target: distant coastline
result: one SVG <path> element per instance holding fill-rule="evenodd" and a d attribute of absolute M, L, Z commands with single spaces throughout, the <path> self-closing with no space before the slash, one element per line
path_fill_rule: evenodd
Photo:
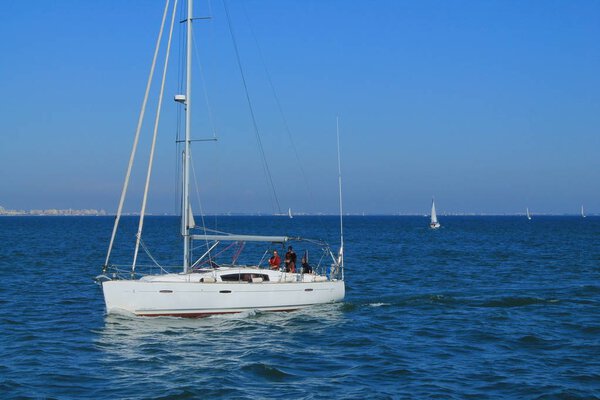
<path fill-rule="evenodd" d="M 9 210 L 4 208 L 0 205 L 0 216 L 104 216 L 108 215 L 105 210 L 87 209 L 43 209 L 21 210 Z"/>

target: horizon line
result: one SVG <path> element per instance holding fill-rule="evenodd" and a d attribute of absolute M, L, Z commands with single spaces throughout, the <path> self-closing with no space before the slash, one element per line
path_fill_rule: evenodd
<path fill-rule="evenodd" d="M 87 214 L 55 214 L 33 213 L 26 212 L 22 213 L 8 213 L 4 214 L 0 213 L 0 217 L 115 217 L 117 213 Z M 396 217 L 429 217 L 431 214 L 417 213 L 344 213 L 343 217 L 369 217 L 373 216 Z M 478 213 L 459 212 L 455 213 L 438 213 L 438 216 L 446 217 L 467 216 L 487 216 L 491 217 L 512 216 L 520 216 L 525 217 L 527 213 Z M 288 214 L 252 213 L 228 212 L 226 213 L 217 213 L 205 214 L 204 217 L 211 217 L 218 216 L 222 217 L 237 216 L 272 217 L 288 218 Z M 339 214 L 333 213 L 301 213 L 293 215 L 296 217 L 312 217 L 316 216 L 339 217 Z M 581 217 L 580 213 L 536 213 L 532 216 L 574 216 Z M 146 213 L 145 215 L 149 217 L 180 217 L 180 214 L 166 213 Z M 138 217 L 140 213 L 122 213 L 121 215 L 125 217 Z M 600 214 L 595 213 L 585 214 L 585 217 L 594 216 L 599 216 Z"/>

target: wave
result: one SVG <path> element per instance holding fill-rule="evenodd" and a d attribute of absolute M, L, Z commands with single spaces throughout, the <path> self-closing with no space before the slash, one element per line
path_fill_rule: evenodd
<path fill-rule="evenodd" d="M 341 311 L 347 313 L 351 313 L 366 307 L 371 308 L 400 307 L 412 308 L 431 307 L 439 306 L 444 307 L 471 307 L 494 308 L 506 308 L 525 307 L 535 305 L 556 305 L 575 300 L 569 299 L 563 299 L 552 297 L 547 298 L 527 296 L 512 296 L 490 297 L 479 296 L 475 297 L 462 294 L 429 294 L 409 296 L 397 296 L 372 299 L 365 299 L 358 301 L 349 302 L 347 301 L 342 304 Z"/>
<path fill-rule="evenodd" d="M 252 309 L 253 310 L 246 310 L 241 312 L 226 314 L 217 314 L 209 316 L 208 318 L 213 319 L 219 319 L 236 320 L 250 318 L 255 316 L 260 313 L 260 311 Z"/>
<path fill-rule="evenodd" d="M 392 304 L 389 303 L 379 302 L 377 303 L 370 303 L 369 306 L 374 307 L 388 306 Z"/>
<path fill-rule="evenodd" d="M 531 334 L 520 337 L 518 340 L 519 344 L 525 345 L 532 346 L 530 345 L 537 346 L 542 345 L 552 342 L 548 340 L 532 334 Z"/>
<path fill-rule="evenodd" d="M 555 303 L 560 301 L 556 299 L 547 299 L 532 297 L 520 297 L 506 296 L 508 297 L 503 297 L 484 301 L 479 304 L 480 307 L 502 308 L 521 307 L 532 305 Z"/>
<path fill-rule="evenodd" d="M 282 381 L 290 378 L 294 378 L 294 375 L 289 374 L 275 367 L 259 362 L 255 363 L 251 363 L 244 366 L 240 369 L 244 372 L 249 373 L 257 377 L 265 379 L 271 381 Z"/>

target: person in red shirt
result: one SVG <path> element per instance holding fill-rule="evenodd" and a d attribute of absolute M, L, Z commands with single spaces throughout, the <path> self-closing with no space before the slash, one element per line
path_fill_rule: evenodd
<path fill-rule="evenodd" d="M 281 261 L 281 260 L 276 249 L 273 251 L 273 255 L 269 260 L 269 264 L 271 269 L 275 270 L 279 269 Z"/>

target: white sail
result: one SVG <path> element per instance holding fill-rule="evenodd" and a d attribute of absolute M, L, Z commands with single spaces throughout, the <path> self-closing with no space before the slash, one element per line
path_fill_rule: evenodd
<path fill-rule="evenodd" d="M 584 218 L 586 217 L 584 212 L 584 208 L 582 204 L 581 209 L 581 217 Z"/>
<path fill-rule="evenodd" d="M 432 229 L 436 229 L 440 227 L 440 225 L 438 221 L 436 212 L 434 199 L 432 199 L 431 217 L 430 226 Z"/>
<path fill-rule="evenodd" d="M 531 216 L 528 208 L 526 208 L 526 215 L 528 220 L 531 220 Z"/>
<path fill-rule="evenodd" d="M 292 212 L 290 207 L 289 209 L 288 207 L 288 215 L 290 219 L 293 218 Z"/>

